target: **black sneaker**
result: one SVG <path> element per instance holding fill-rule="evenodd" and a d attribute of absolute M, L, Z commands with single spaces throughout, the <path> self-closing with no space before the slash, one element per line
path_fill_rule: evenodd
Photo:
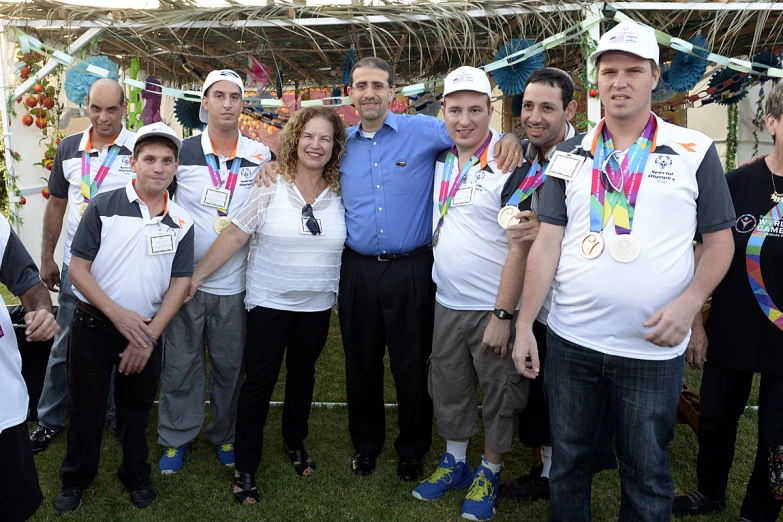
<path fill-rule="evenodd" d="M 62 487 L 53 503 L 53 507 L 56 512 L 61 515 L 70 512 L 74 511 L 80 508 L 82 504 L 83 489 L 77 485 L 72 487 Z"/>
<path fill-rule="evenodd" d="M 695 491 L 689 494 L 681 496 L 675 496 L 672 509 L 672 515 L 676 517 L 682 516 L 701 515 L 719 512 L 723 512 L 727 510 L 725 499 L 717 500 L 713 500 L 707 497 L 699 491 Z"/>
<path fill-rule="evenodd" d="M 58 432 L 48 428 L 39 424 L 33 431 L 30 436 L 30 440 L 32 448 L 32 453 L 35 455 L 45 450 L 52 439 Z"/>
<path fill-rule="evenodd" d="M 157 497 L 157 493 L 150 481 L 148 477 L 141 477 L 129 483 L 126 486 L 130 494 L 130 499 L 133 505 L 138 508 L 145 508 L 151 505 Z"/>
<path fill-rule="evenodd" d="M 513 481 L 500 484 L 499 489 L 499 495 L 502 497 L 520 501 L 534 501 L 544 499 L 549 499 L 549 479 L 541 476 L 543 469 L 543 465 L 539 463 L 532 468 L 530 472 Z"/>

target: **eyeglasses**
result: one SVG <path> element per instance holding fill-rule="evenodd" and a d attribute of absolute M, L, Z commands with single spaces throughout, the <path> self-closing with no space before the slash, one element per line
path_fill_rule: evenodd
<path fill-rule="evenodd" d="M 353 89 L 363 92 L 369 89 L 371 89 L 376 92 L 381 91 L 389 87 L 389 85 L 382 83 L 378 82 L 374 82 L 371 84 L 369 84 L 362 82 L 352 86 Z"/>
<path fill-rule="evenodd" d="M 306 204 L 302 209 L 302 217 L 307 219 L 305 225 L 312 235 L 316 235 L 321 234 L 321 229 L 319 224 L 313 214 L 313 210 L 311 204 Z"/>

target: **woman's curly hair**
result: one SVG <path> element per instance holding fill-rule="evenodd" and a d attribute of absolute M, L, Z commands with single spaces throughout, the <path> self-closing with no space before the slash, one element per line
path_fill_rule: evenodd
<path fill-rule="evenodd" d="M 345 126 L 343 121 L 333 109 L 325 106 L 305 107 L 296 112 L 284 127 L 280 137 L 280 142 L 277 153 L 277 161 L 284 178 L 290 182 L 294 182 L 298 157 L 297 150 L 300 136 L 307 123 L 312 119 L 318 117 L 330 122 L 334 130 L 333 148 L 331 157 L 325 166 L 322 175 L 329 187 L 334 191 L 339 191 L 339 164 L 345 150 L 346 139 Z"/>

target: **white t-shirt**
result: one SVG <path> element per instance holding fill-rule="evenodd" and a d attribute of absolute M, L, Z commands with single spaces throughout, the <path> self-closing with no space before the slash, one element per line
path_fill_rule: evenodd
<path fill-rule="evenodd" d="M 655 312 L 681 295 L 693 278 L 694 262 L 692 242 L 696 232 L 709 233 L 733 226 L 735 221 L 733 207 L 720 160 L 712 140 L 699 132 L 672 125 L 658 118 L 658 131 L 655 150 L 648 157 L 636 204 L 632 232 L 641 249 L 637 260 L 625 264 L 615 261 L 608 251 L 616 236 L 613 217 L 609 219 L 602 233 L 605 243 L 604 252 L 594 260 L 585 260 L 580 251 L 581 241 L 590 230 L 590 201 L 593 158 L 590 151 L 595 131 L 569 139 L 557 148 L 586 158 L 574 179 L 567 181 L 549 176 L 545 182 L 539 219 L 543 222 L 566 227 L 555 282 L 555 287 L 548 325 L 558 335 L 578 345 L 611 355 L 646 360 L 667 360 L 681 355 L 687 347 L 689 335 L 677 346 L 670 348 L 658 347 L 643 338 L 654 329 L 641 326 Z"/>
<path fill-rule="evenodd" d="M 176 175 L 176 189 L 174 200 L 189 211 L 194 221 L 195 239 L 194 262 L 198 263 L 218 236 L 214 226 L 218 216 L 217 208 L 201 204 L 205 187 L 215 187 L 204 154 L 213 152 L 208 127 L 200 136 L 194 136 L 183 141 L 183 146 L 179 156 L 180 165 Z M 217 156 L 220 177 L 224 188 L 234 157 L 241 158 L 238 179 L 228 211 L 228 218 L 233 219 L 242 209 L 245 201 L 253 189 L 255 177 L 263 164 L 271 159 L 271 151 L 264 145 L 240 134 L 235 150 L 229 158 Z M 215 295 L 237 295 L 245 290 L 245 276 L 248 247 L 244 246 L 202 284 L 199 290 Z"/>
<path fill-rule="evenodd" d="M 312 206 L 313 216 L 320 222 L 321 234 L 313 235 L 303 224 L 302 208 L 307 204 L 295 185 L 279 177 L 277 183 L 269 187 L 254 187 L 242 211 L 233 219 L 233 223 L 246 233 L 253 234 L 250 243 L 250 256 L 247 268 L 247 283 L 245 301 L 248 311 L 256 306 L 290 311 L 313 312 L 327 310 L 335 304 L 337 294 L 342 252 L 346 238 L 345 211 L 340 195 L 328 188 L 319 195 Z"/>

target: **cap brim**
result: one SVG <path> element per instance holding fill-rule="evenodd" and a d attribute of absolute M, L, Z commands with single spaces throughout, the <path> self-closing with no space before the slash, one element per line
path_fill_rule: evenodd
<path fill-rule="evenodd" d="M 161 137 L 166 138 L 173 142 L 177 148 L 178 152 L 182 147 L 182 141 L 177 137 L 167 133 L 163 132 L 150 132 L 138 137 L 137 142 L 150 137 Z M 135 144 L 134 149 L 135 151 Z"/>
<path fill-rule="evenodd" d="M 657 65 L 659 60 L 654 57 L 646 56 L 631 51 L 626 48 L 618 47 L 609 47 L 603 49 L 597 50 L 590 55 L 589 58 L 590 61 L 594 62 L 604 53 L 613 51 L 620 52 L 633 55 L 645 60 L 654 60 Z"/>
<path fill-rule="evenodd" d="M 200 107 L 199 112 L 199 118 L 202 123 L 208 123 L 208 114 L 203 105 L 203 103 Z"/>

